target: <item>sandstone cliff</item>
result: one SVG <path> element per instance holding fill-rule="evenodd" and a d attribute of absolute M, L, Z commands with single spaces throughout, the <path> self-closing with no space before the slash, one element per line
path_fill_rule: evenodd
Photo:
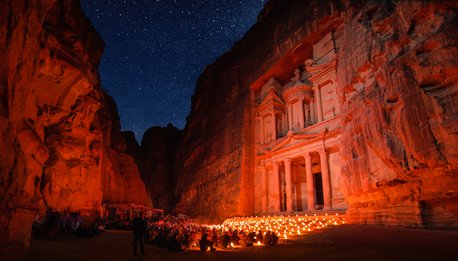
<path fill-rule="evenodd" d="M 2 146 L 0 152 L 0 256 L 28 247 L 32 218 L 38 211 L 44 212 L 45 208 L 80 210 L 88 222 L 99 211 L 103 200 L 127 202 L 148 203 L 145 190 L 133 158 L 124 153 L 125 145 L 120 134 L 116 108 L 112 100 L 101 90 L 98 72 L 98 65 L 103 49 L 103 42 L 82 11 L 78 1 L 56 1 L 52 0 L 16 1 L 0 0 L 0 94 L 0 142 Z M 118 191 L 123 191 L 118 198 L 113 196 Z M 22 255 L 26 251 L 16 251 Z"/>
<path fill-rule="evenodd" d="M 349 206 L 347 213 L 352 222 L 438 227 L 456 227 L 457 221 L 458 188 L 457 165 L 458 125 L 456 108 L 458 87 L 457 76 L 458 40 L 457 5 L 452 1 L 269 1 L 259 17 L 258 22 L 234 47 L 206 69 L 199 79 L 192 101 L 192 109 L 180 144 L 177 164 L 180 172 L 175 192 L 179 201 L 176 210 L 206 221 L 221 220 L 230 216 L 255 214 L 253 204 L 254 135 L 251 88 L 256 90 L 272 77 L 281 80 L 287 79 L 296 67 L 312 56 L 312 46 L 330 31 L 334 35 L 337 54 L 337 79 L 339 98 L 342 108 L 341 156 L 343 160 L 341 189 Z"/>
<path fill-rule="evenodd" d="M 351 8 L 347 13 L 342 31 L 338 70 L 338 82 L 344 95 L 343 108 L 342 154 L 345 164 L 342 170 L 347 198 L 350 208 L 347 213 L 353 222 L 398 224 L 416 226 L 458 228 L 458 132 L 458 126 L 456 104 L 458 96 L 458 34 L 457 5 L 452 1 L 431 2 L 413 1 L 401 1 L 394 3 L 387 1 L 379 5 L 369 2 L 359 8 Z"/>
<path fill-rule="evenodd" d="M 180 200 L 176 208 L 176 212 L 185 212 L 198 220 L 211 221 L 221 221 L 230 216 L 254 215 L 254 117 L 252 113 L 253 98 L 250 94 L 250 86 L 275 64 L 281 64 L 271 71 L 279 78 L 288 79 L 292 76 L 285 73 L 294 71 L 298 64 L 303 63 L 303 55 L 311 52 L 310 42 L 316 40 L 328 30 L 333 29 L 341 19 L 338 12 L 341 5 L 324 1 L 268 1 L 257 22 L 244 37 L 234 45 L 232 49 L 207 68 L 198 80 L 195 93 L 192 100 L 192 109 L 187 121 L 178 155 L 179 176 L 176 193 Z M 318 32 L 317 22 L 322 19 L 327 21 Z M 292 52 L 290 50 L 304 41 L 306 44 Z"/>
<path fill-rule="evenodd" d="M 147 130 L 143 137 L 141 145 L 141 153 L 139 166 L 141 166 L 143 179 L 148 190 L 150 192 L 152 201 L 155 208 L 163 209 L 167 212 L 171 211 L 176 204 L 173 192 L 176 182 L 176 169 L 174 163 L 177 151 L 177 147 L 181 137 L 181 131 L 169 124 L 167 127 L 153 127 Z"/>

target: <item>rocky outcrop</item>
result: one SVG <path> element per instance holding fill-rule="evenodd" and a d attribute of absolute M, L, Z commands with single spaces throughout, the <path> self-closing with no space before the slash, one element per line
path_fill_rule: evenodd
<path fill-rule="evenodd" d="M 349 9 L 342 31 L 338 70 L 338 80 L 345 99 L 343 105 L 342 154 L 345 164 L 342 170 L 347 197 L 350 208 L 347 213 L 353 222 L 398 224 L 416 226 L 458 228 L 458 185 L 457 181 L 458 159 L 458 126 L 456 105 L 458 94 L 458 29 L 457 5 L 451 1 L 434 2 L 404 1 L 393 3 L 387 1 L 382 4 L 367 3 L 360 8 Z"/>
<path fill-rule="evenodd" d="M 174 165 L 178 144 L 181 138 L 181 134 L 182 132 L 172 125 L 170 124 L 166 127 L 153 127 L 147 130 L 144 135 L 142 140 L 140 153 L 141 153 L 139 166 L 142 166 L 142 176 L 146 186 L 151 196 L 152 201 L 155 208 L 162 209 L 167 212 L 171 211 L 176 204 L 173 192 L 176 182 L 176 169 Z"/>
<path fill-rule="evenodd" d="M 104 137 L 102 156 L 100 165 L 101 167 L 103 198 L 103 203 L 110 205 L 128 204 L 132 203 L 136 204 L 152 206 L 150 197 L 141 176 L 139 165 L 137 165 L 135 150 L 137 144 L 132 132 L 121 132 L 120 121 L 114 100 L 110 97 L 105 95 L 104 104 L 103 108 L 98 111 L 99 119 L 104 119 L 100 121 L 102 127 L 102 137 Z"/>
<path fill-rule="evenodd" d="M 2 146 L 0 153 L 0 256 L 7 257 L 15 253 L 12 259 L 16 260 L 28 252 L 21 250 L 28 247 L 32 220 L 35 214 L 50 208 L 80 210 L 88 222 L 99 212 L 107 191 L 123 190 L 128 196 L 108 200 L 131 201 L 147 203 L 146 192 L 133 159 L 124 153 L 119 128 L 119 119 L 112 117 L 116 112 L 114 102 L 101 90 L 97 67 L 103 50 L 103 42 L 82 11 L 77 0 L 57 1 L 52 0 L 16 1 L 1 0 L 0 5 L 0 101 L 0 142 Z M 119 182 L 119 186 L 109 186 L 107 190 L 106 175 L 113 181 Z"/>
<path fill-rule="evenodd" d="M 312 48 L 325 34 L 332 33 L 337 55 L 337 80 L 339 101 L 342 107 L 341 141 L 343 165 L 341 187 L 349 207 L 347 213 L 351 222 L 435 227 L 456 227 L 458 197 L 457 134 L 458 126 L 456 106 L 458 85 L 457 78 L 457 7 L 454 1 L 269 1 L 256 24 L 234 47 L 206 69 L 199 79 L 192 101 L 192 109 L 179 147 L 176 195 L 179 200 L 175 210 L 184 212 L 198 220 L 213 221 L 233 216 L 254 214 L 253 200 L 254 136 L 251 89 L 257 90 L 273 76 L 280 81 L 288 80 L 294 69 L 313 56 Z"/>

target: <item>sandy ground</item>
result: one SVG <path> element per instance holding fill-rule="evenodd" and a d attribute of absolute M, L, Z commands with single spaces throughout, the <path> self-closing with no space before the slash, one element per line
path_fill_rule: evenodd
<path fill-rule="evenodd" d="M 254 247 L 225 251 L 207 252 L 203 253 L 195 250 L 188 250 L 183 253 L 169 253 L 165 250 L 150 245 L 146 246 L 147 257 L 132 257 L 130 245 L 131 233 L 123 231 L 108 231 L 92 239 L 78 239 L 70 237 L 61 238 L 56 241 L 50 241 L 46 239 L 34 239 L 31 243 L 30 260 L 62 260 L 69 261 L 76 260 L 80 261 L 103 260 L 197 260 L 201 261 L 212 260 L 235 260 L 239 261 L 248 260 L 252 261 L 261 260 L 458 260 L 458 232 L 446 231 L 433 231 L 371 226 L 344 225 L 313 233 L 303 237 L 300 241 L 289 242 L 273 247 Z"/>

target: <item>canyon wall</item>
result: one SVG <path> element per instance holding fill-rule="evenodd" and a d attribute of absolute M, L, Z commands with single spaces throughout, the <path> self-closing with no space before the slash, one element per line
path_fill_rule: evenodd
<path fill-rule="evenodd" d="M 0 152 L 0 257 L 12 256 L 13 261 L 27 254 L 24 248 L 28 248 L 32 221 L 35 214 L 51 208 L 59 210 L 79 210 L 89 223 L 100 212 L 103 201 L 124 203 L 131 202 L 149 204 L 145 188 L 133 158 L 124 152 L 126 146 L 120 133 L 115 103 L 101 90 L 98 72 L 98 65 L 103 49 L 103 42 L 80 8 L 79 1 L 25 0 L 12 1 L 0 0 L 0 94 L 0 142 L 2 146 Z M 122 196 L 116 196 L 118 190 L 122 190 Z"/>
<path fill-rule="evenodd" d="M 457 106 L 458 76 L 457 7 L 454 1 L 272 1 L 267 3 L 256 24 L 230 51 L 208 66 L 197 82 L 196 92 L 192 100 L 192 109 L 178 150 L 177 163 L 179 176 L 175 192 L 178 202 L 175 211 L 184 212 L 201 221 L 220 221 L 231 216 L 255 214 L 253 190 L 256 185 L 253 181 L 255 164 L 254 137 L 253 90 L 259 90 L 272 76 L 281 81 L 289 80 L 294 69 L 313 57 L 313 46 L 327 34 L 331 33 L 337 53 L 337 91 L 342 110 L 340 143 L 342 160 L 341 177 L 341 188 L 348 206 L 347 215 L 350 222 L 440 228 L 456 228 L 458 221 L 458 190 L 457 161 L 458 135 Z"/>
<path fill-rule="evenodd" d="M 170 212 L 176 204 L 174 195 L 173 193 L 176 182 L 176 169 L 174 163 L 178 144 L 181 138 L 181 131 L 172 125 L 170 124 L 166 127 L 153 127 L 148 129 L 144 134 L 141 144 L 140 156 L 137 156 L 140 162 L 138 165 L 140 166 L 143 179 L 151 196 L 152 201 L 155 208 L 163 209 L 166 212 Z"/>
<path fill-rule="evenodd" d="M 457 5 L 452 1 L 386 1 L 381 4 L 367 3 L 359 8 L 352 8 L 348 10 L 341 33 L 338 72 L 338 80 L 343 99 L 342 157 L 345 163 L 342 169 L 343 182 L 346 189 L 346 197 L 350 207 L 347 213 L 352 222 L 398 224 L 411 226 L 453 228 L 458 228 L 458 113 L 457 109 L 458 95 L 458 28 Z"/>

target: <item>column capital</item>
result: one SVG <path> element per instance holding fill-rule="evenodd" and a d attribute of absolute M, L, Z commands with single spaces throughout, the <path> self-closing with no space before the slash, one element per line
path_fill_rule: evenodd
<path fill-rule="evenodd" d="M 312 157 L 310 152 L 305 153 L 303 156 L 305 159 L 310 159 Z"/>
<path fill-rule="evenodd" d="M 319 152 L 320 155 L 323 154 L 327 153 L 327 148 L 323 147 L 320 148 L 319 149 L 318 147 L 317 152 Z"/>
<path fill-rule="evenodd" d="M 292 160 L 291 158 L 286 158 L 282 160 L 284 161 L 283 162 L 286 164 L 290 165 Z"/>

